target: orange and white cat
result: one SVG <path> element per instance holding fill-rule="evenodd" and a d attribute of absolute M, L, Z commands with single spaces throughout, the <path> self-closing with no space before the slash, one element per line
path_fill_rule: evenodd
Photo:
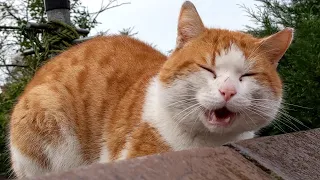
<path fill-rule="evenodd" d="M 282 83 L 276 71 L 277 64 L 291 43 L 293 36 L 293 29 L 287 28 L 271 36 L 260 39 L 244 33 L 219 29 L 205 28 L 193 4 L 187 1 L 182 6 L 178 23 L 177 45 L 173 53 L 167 57 L 141 41 L 125 36 L 98 37 L 71 48 L 51 60 L 38 71 L 21 96 L 13 110 L 10 126 L 10 146 L 12 166 L 17 177 L 27 177 L 49 172 L 54 172 L 98 162 L 102 163 L 158 153 L 194 148 L 219 146 L 229 142 L 253 137 L 253 132 L 270 123 L 275 118 L 282 100 Z"/>

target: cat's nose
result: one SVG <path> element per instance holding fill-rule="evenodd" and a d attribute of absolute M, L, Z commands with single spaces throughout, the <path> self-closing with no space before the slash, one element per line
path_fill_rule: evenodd
<path fill-rule="evenodd" d="M 225 101 L 229 101 L 237 92 L 234 86 L 224 86 L 219 89 L 220 94 L 224 97 Z"/>

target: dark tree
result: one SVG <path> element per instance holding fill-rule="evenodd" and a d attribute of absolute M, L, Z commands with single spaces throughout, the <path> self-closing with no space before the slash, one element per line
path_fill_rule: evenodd
<path fill-rule="evenodd" d="M 278 69 L 284 83 L 284 101 L 282 110 L 275 122 L 270 126 L 261 130 L 260 135 L 272 135 L 302 130 L 306 130 L 310 128 L 320 128 L 320 38 L 320 0 L 257 0 L 259 5 L 256 6 L 256 9 L 250 9 L 243 6 L 246 10 L 251 18 L 256 22 L 257 27 L 248 27 L 248 32 L 261 37 L 271 34 L 285 27 L 293 27 L 295 30 L 293 43 L 285 55 L 280 62 Z"/>

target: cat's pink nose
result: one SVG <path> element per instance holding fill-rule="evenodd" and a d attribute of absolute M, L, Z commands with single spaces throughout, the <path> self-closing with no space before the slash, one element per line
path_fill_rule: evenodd
<path fill-rule="evenodd" d="M 221 87 L 219 90 L 220 94 L 224 97 L 225 101 L 229 101 L 237 92 L 234 86 L 223 86 L 225 87 Z"/>

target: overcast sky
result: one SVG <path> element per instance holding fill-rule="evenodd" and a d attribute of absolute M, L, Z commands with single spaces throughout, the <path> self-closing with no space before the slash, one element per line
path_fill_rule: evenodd
<path fill-rule="evenodd" d="M 134 27 L 134 31 L 138 31 L 138 35 L 134 36 L 146 42 L 154 44 L 160 51 L 165 52 L 173 48 L 174 48 L 175 43 L 177 22 L 180 8 L 184 0 L 118 0 L 118 3 L 126 2 L 130 2 L 131 4 L 111 9 L 105 12 L 98 17 L 98 21 L 103 23 L 90 32 L 93 35 L 100 31 L 104 31 L 109 29 L 109 33 L 116 33 L 123 28 Z M 247 16 L 243 9 L 239 7 L 239 4 L 244 4 L 248 7 L 254 7 L 255 1 L 253 0 L 191 0 L 195 5 L 204 23 L 208 27 L 225 28 L 233 30 L 243 30 L 245 25 L 251 25 L 253 24 Z M 98 11 L 101 5 L 101 0 L 81 0 L 85 6 L 87 6 L 91 12 Z M 106 3 L 109 0 L 105 0 Z"/>

